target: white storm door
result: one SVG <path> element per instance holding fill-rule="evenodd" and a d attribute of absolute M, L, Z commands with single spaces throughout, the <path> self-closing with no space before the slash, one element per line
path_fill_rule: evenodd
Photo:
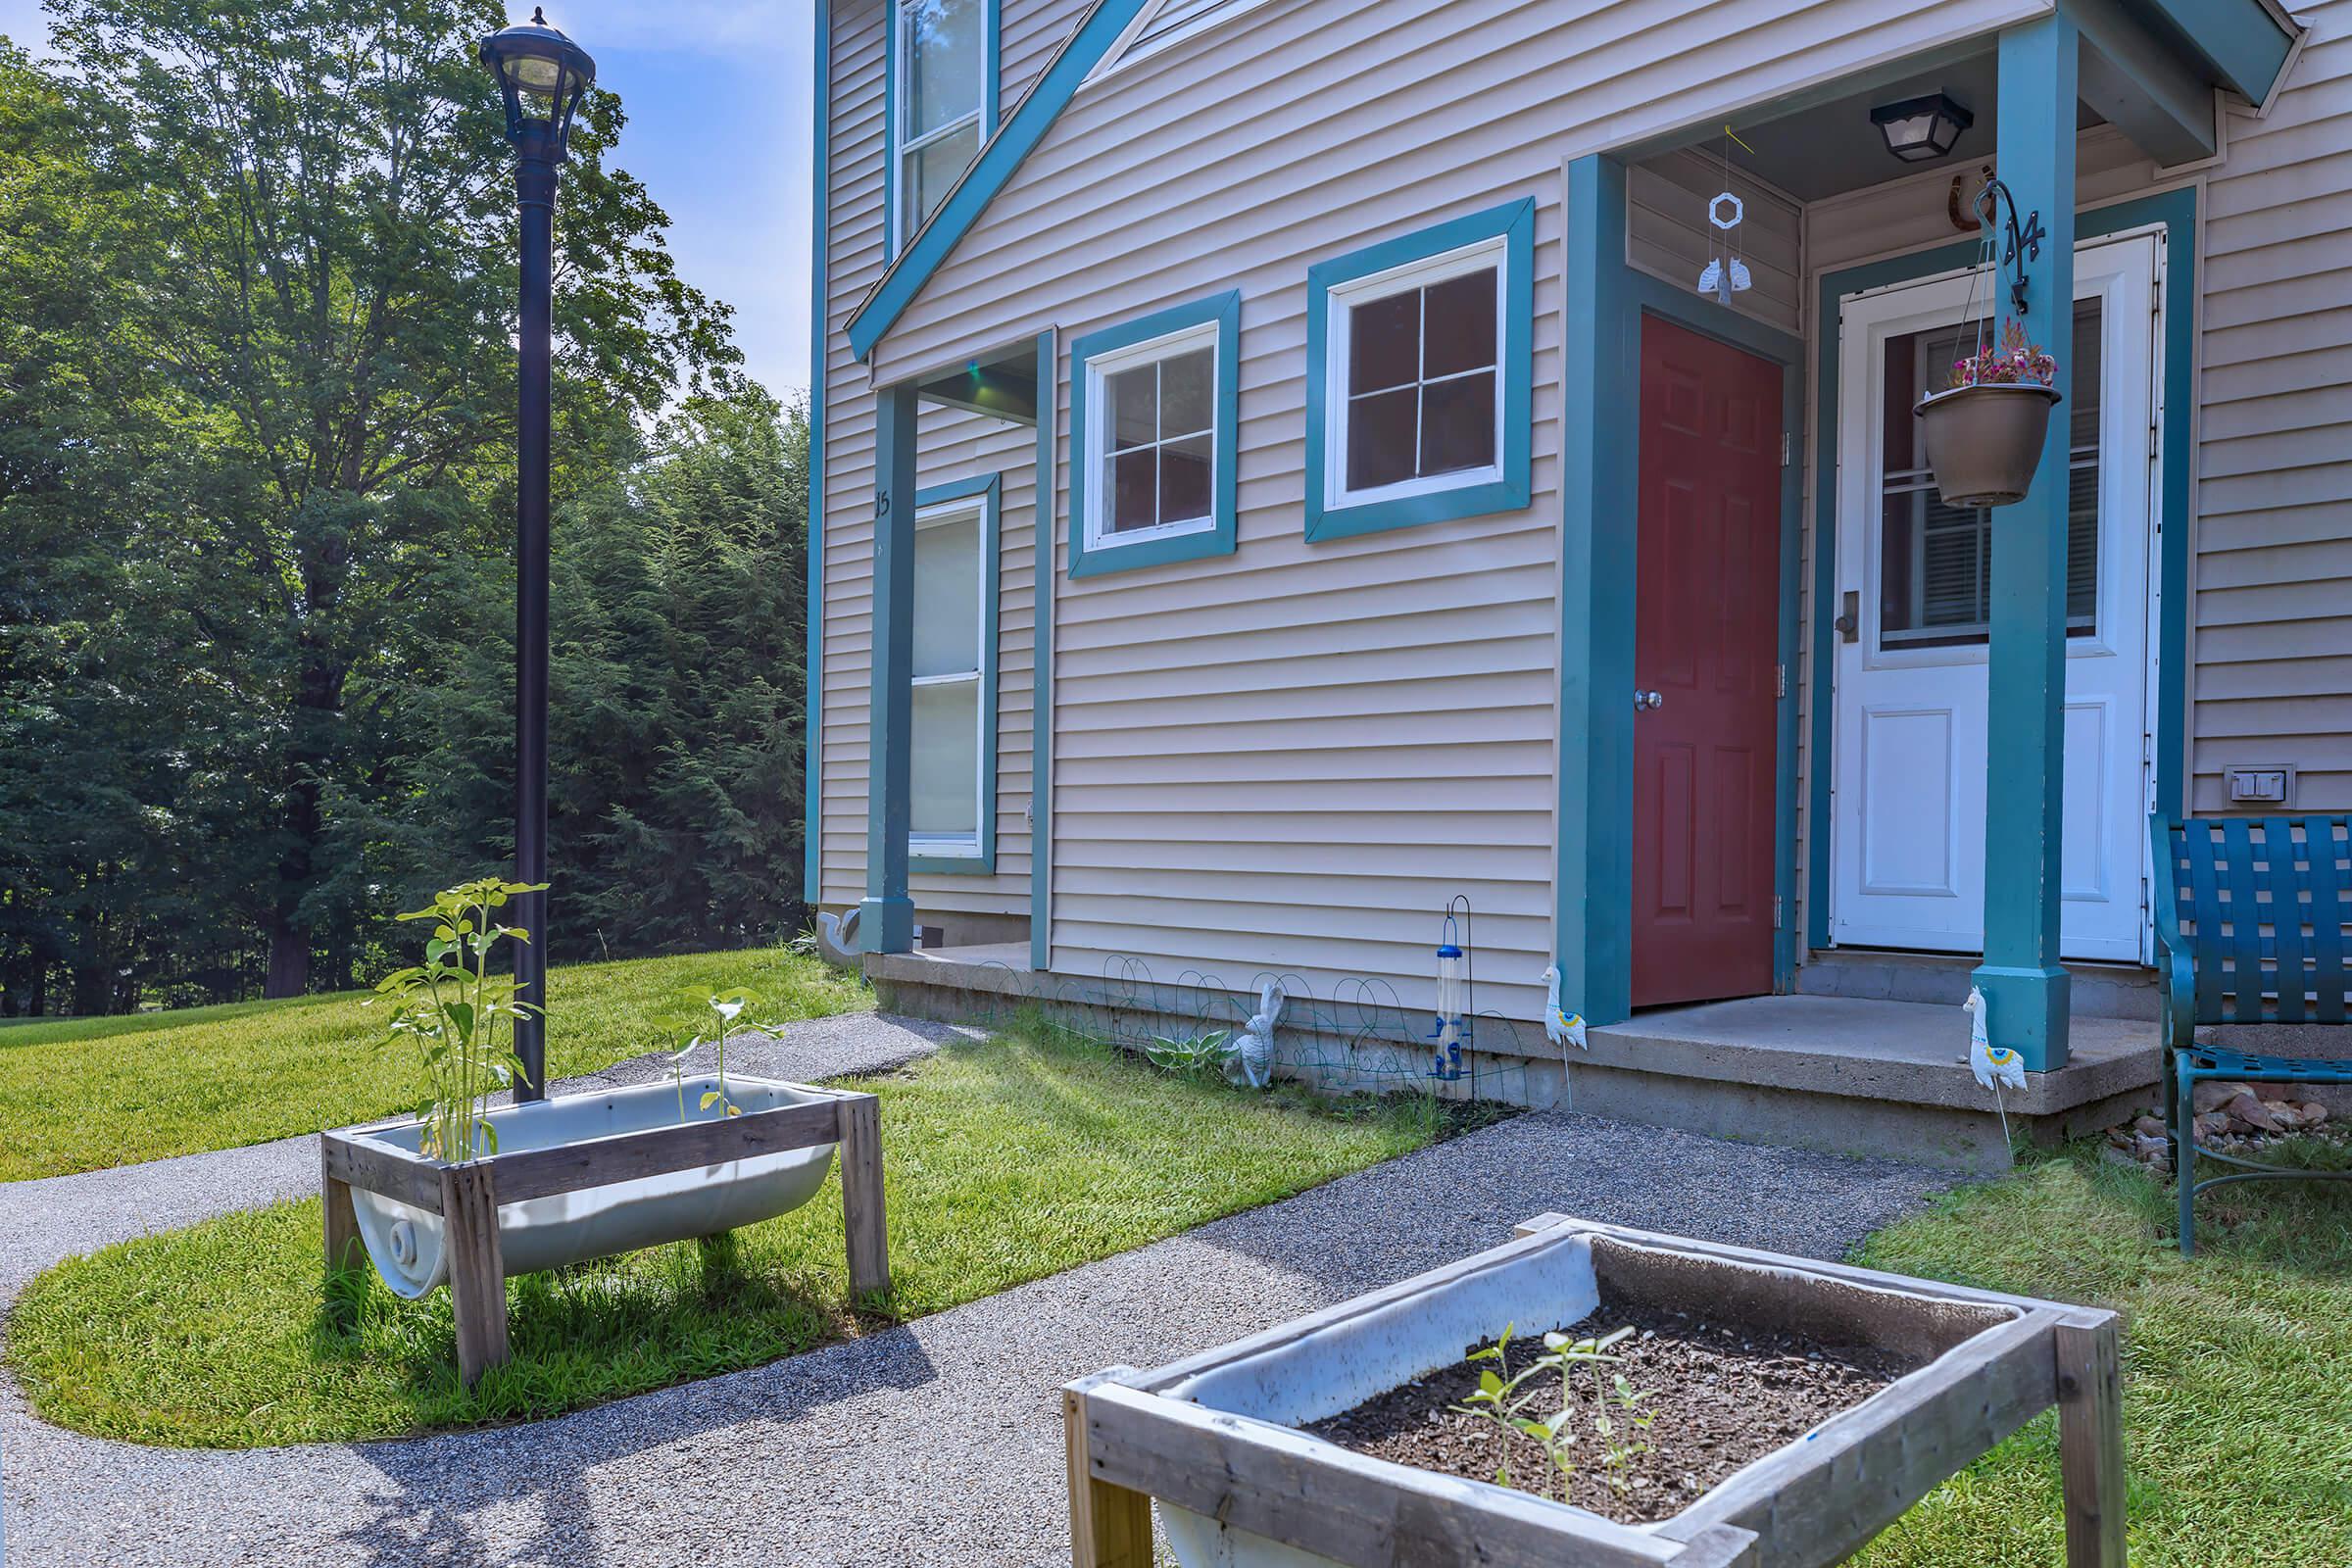
<path fill-rule="evenodd" d="M 1960 274 L 1846 298 L 1840 309 L 1838 572 L 1836 662 L 1832 930 L 1836 944 L 1976 953 L 1983 951 L 1990 553 L 1998 544 L 1989 512 L 1944 507 L 1926 466 L 1911 407 L 1925 390 L 1946 386 L 1950 366 L 1975 340 L 1956 326 L 1969 298 L 1969 276 Z M 2146 233 L 2078 247 L 2073 342 L 2047 346 L 2073 356 L 2075 395 L 2053 413 L 2072 428 L 2061 953 L 2070 957 L 2138 962 L 2145 956 L 2144 814 L 2148 808 L 2149 570 L 2153 523 L 2160 236 Z M 1975 309 L 1984 309 L 1984 279 L 1978 278 Z"/>

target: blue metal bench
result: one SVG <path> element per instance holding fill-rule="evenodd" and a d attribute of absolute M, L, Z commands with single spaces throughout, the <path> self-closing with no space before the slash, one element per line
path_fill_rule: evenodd
<path fill-rule="evenodd" d="M 2352 1061 L 2253 1054 L 2194 1042 L 2197 1024 L 2346 1024 L 2352 1020 L 2352 816 L 2175 818 L 2151 817 L 2152 864 L 2155 870 L 2155 926 L 2162 976 L 2164 1047 L 2172 1070 L 2166 1075 L 2166 1115 L 2174 1136 L 2181 1253 L 2193 1253 L 2193 1200 L 2197 1194 L 2224 1183 L 2263 1179 L 2352 1179 L 2352 1171 L 2325 1172 L 2262 1163 L 2197 1147 L 2193 1091 L 2200 1080 L 2219 1079 L 2256 1083 L 2352 1084 Z M 2197 1155 L 2236 1168 L 2230 1174 L 2195 1181 Z"/>

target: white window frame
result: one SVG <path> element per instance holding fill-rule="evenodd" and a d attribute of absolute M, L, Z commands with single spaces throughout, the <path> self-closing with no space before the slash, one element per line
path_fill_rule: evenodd
<path fill-rule="evenodd" d="M 995 762 L 988 746 L 987 682 L 991 662 L 987 646 L 989 599 L 995 583 L 986 559 L 992 543 L 988 496 L 975 494 L 919 507 L 914 522 L 916 532 L 968 518 L 975 524 L 977 559 L 974 571 L 976 607 L 974 656 L 977 664 L 972 671 L 910 677 L 910 688 L 970 685 L 974 692 L 973 711 L 975 763 L 973 780 L 974 826 L 970 833 L 928 833 L 909 827 L 909 856 L 934 859 L 979 859 L 985 855 L 986 815 L 993 808 L 987 783 Z"/>
<path fill-rule="evenodd" d="M 1152 541 L 1209 532 L 1217 527 L 1216 507 L 1224 432 L 1217 426 L 1221 414 L 1216 394 L 1221 322 L 1210 320 L 1133 345 L 1093 356 L 1084 363 L 1086 406 L 1093 413 L 1088 433 L 1086 506 L 1083 519 L 1084 549 L 1089 555 Z M 1113 420 L 1108 407 L 1107 382 L 1111 375 L 1201 350 L 1209 353 L 1210 423 L 1206 431 L 1186 434 L 1206 434 L 1210 444 L 1209 511 L 1200 517 L 1124 531 L 1110 531 L 1107 526 L 1112 500 L 1106 466 L 1111 450 Z M 1162 445 L 1170 438 L 1155 438 L 1155 444 Z"/>
<path fill-rule="evenodd" d="M 1455 249 L 1329 286 L 1326 299 L 1325 455 L 1324 491 L 1330 511 L 1495 483 L 1503 477 L 1506 332 L 1512 276 L 1507 235 L 1494 235 Z M 1347 483 L 1351 399 L 1349 395 L 1351 351 L 1349 314 L 1356 306 L 1491 269 L 1496 272 L 1494 337 L 1496 361 L 1490 370 L 1471 370 L 1416 384 L 1424 386 L 1478 373 L 1492 374 L 1494 387 L 1494 444 L 1490 464 L 1435 475 L 1415 477 L 1366 489 L 1350 489 Z"/>
<path fill-rule="evenodd" d="M 996 100 L 993 78 L 996 70 L 995 6 L 982 1 L 982 47 L 976 70 L 978 89 L 976 106 L 965 115 L 912 138 L 906 132 L 914 108 L 909 76 L 914 55 L 908 35 L 909 11 L 920 0 L 888 0 L 891 9 L 893 78 L 891 85 L 892 122 L 888 128 L 892 163 L 888 216 L 889 245 L 892 254 L 922 227 L 929 215 L 915 213 L 909 205 L 916 185 L 909 172 L 913 162 L 923 151 L 968 127 L 975 127 L 974 160 L 989 137 L 989 119 Z"/>

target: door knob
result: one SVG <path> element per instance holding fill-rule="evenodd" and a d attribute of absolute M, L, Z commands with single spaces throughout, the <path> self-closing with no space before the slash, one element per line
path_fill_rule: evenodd
<path fill-rule="evenodd" d="M 1638 711 L 1653 710 L 1661 707 L 1664 700 L 1662 692 L 1654 690 L 1638 690 L 1634 697 L 1634 706 Z"/>

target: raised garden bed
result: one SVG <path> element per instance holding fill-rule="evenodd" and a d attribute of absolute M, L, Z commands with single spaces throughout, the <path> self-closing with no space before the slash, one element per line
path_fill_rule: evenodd
<path fill-rule="evenodd" d="M 419 1126 L 409 1118 L 326 1132 L 321 1147 L 325 1255 L 330 1267 L 356 1267 L 363 1247 L 390 1289 L 416 1298 L 446 1282 L 452 1291 L 461 1375 L 468 1385 L 508 1357 L 507 1277 L 750 1225 L 801 1206 L 817 1193 L 839 1147 L 852 1297 L 889 1291 L 878 1102 L 869 1094 L 730 1075 L 723 1100 L 701 1103 L 718 1080 L 701 1077 L 499 1108 L 489 1113 L 500 1152 L 458 1164 L 419 1154 Z"/>
<path fill-rule="evenodd" d="M 1396 1568 L 1403 1564 L 1824 1566 L 1843 1559 L 1929 1491 L 2048 1405 L 2060 1405 L 2070 1568 L 2117 1568 L 2125 1559 L 2117 1322 L 2112 1313 L 1545 1215 L 1509 1245 L 1150 1373 L 1114 1368 L 1065 1389 L 1073 1531 L 1078 1568 L 1152 1562 L 1152 1497 L 1183 1568 Z M 1681 1467 L 1616 1468 L 1566 1502 L 1493 1483 L 1491 1455 L 1403 1431 L 1416 1404 L 1423 1427 L 1439 1400 L 1425 1386 L 1460 1375 L 1466 1353 L 1514 1323 L 1527 1331 L 1568 1324 L 1578 1336 L 1634 1326 L 1607 1369 L 1645 1393 L 1641 1440 Z M 1513 1476 L 1548 1483 L 1543 1448 L 1529 1440 L 1533 1464 Z M 1743 1394 L 1708 1394 L 1708 1375 L 1744 1380 Z"/>

